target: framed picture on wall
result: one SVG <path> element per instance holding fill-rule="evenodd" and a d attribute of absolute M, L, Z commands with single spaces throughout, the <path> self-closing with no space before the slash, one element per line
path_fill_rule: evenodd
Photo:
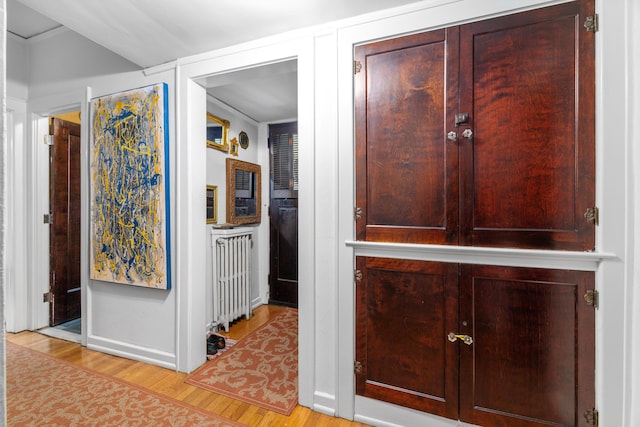
<path fill-rule="evenodd" d="M 211 185 L 207 185 L 206 190 L 206 224 L 213 224 L 217 223 L 218 194 L 218 187 Z"/>
<path fill-rule="evenodd" d="M 165 82 L 93 98 L 89 105 L 89 150 L 91 175 L 90 188 L 90 211 L 91 215 L 89 276 L 93 280 L 167 290 L 171 289 L 170 226 L 169 156 L 170 150 L 168 123 L 169 118 L 168 86 Z"/>
<path fill-rule="evenodd" d="M 207 112 L 207 124 L 206 128 L 207 138 L 207 147 L 213 148 L 225 152 L 229 149 L 228 140 L 228 134 L 230 123 L 228 120 L 222 119 Z"/>
<path fill-rule="evenodd" d="M 229 145 L 229 153 L 234 156 L 238 156 L 239 150 L 239 146 L 237 138 L 232 138 Z"/>
<path fill-rule="evenodd" d="M 249 139 L 248 135 L 245 131 L 241 131 L 238 136 L 240 147 L 244 149 L 247 149 L 249 145 Z"/>

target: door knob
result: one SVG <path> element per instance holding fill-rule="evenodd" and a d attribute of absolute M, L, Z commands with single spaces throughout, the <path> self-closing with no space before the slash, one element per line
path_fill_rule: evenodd
<path fill-rule="evenodd" d="M 473 133 L 471 129 L 468 128 L 463 131 L 462 136 L 470 140 L 473 138 Z"/>
<path fill-rule="evenodd" d="M 453 131 L 449 131 L 451 132 L 448 132 L 447 137 L 450 141 L 456 141 L 457 139 L 457 132 Z"/>
<path fill-rule="evenodd" d="M 453 333 L 455 332 L 450 332 L 448 335 L 448 340 L 452 342 L 454 342 L 459 339 L 465 344 L 470 346 L 473 342 L 473 338 L 467 335 L 457 334 Z"/>

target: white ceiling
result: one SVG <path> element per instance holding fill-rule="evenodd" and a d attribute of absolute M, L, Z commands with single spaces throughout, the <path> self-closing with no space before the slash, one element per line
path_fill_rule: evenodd
<path fill-rule="evenodd" d="M 414 0 L 156 0 L 7 0 L 7 26 L 9 31 L 26 39 L 54 29 L 61 25 L 120 55 L 143 68 L 157 65 L 177 59 L 264 37 L 415 2 Z M 205 80 L 208 93 L 259 122 L 280 120 L 295 117 L 297 100 L 295 61 L 287 63 Z"/>
<path fill-rule="evenodd" d="M 28 39 L 47 32 L 51 30 L 62 26 L 61 24 L 41 14 L 37 13 L 28 7 L 20 3 L 16 0 L 6 0 L 7 16 L 7 30 L 12 33 L 24 39 Z"/>

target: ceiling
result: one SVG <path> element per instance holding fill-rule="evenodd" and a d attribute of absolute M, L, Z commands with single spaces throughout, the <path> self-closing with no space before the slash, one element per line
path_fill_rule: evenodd
<path fill-rule="evenodd" d="M 7 0 L 7 27 L 9 32 L 25 39 L 31 38 L 63 26 L 116 53 L 143 68 L 154 66 L 177 59 L 289 31 L 412 3 L 417 0 L 188 0 L 184 1 L 168 0 Z M 259 122 L 266 122 L 296 117 L 297 93 L 296 87 L 297 77 L 295 60 L 282 64 L 276 64 L 253 70 L 248 70 L 205 80 L 209 94 Z"/>

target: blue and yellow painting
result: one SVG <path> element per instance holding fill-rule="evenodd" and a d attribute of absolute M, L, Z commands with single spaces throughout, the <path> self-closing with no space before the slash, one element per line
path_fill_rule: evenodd
<path fill-rule="evenodd" d="M 91 251 L 90 277 L 96 280 L 170 290 L 169 195 L 168 114 L 167 85 L 162 83 L 137 89 L 92 99 L 90 107 L 91 128 L 90 135 L 91 213 L 92 217 L 90 236 Z"/>

